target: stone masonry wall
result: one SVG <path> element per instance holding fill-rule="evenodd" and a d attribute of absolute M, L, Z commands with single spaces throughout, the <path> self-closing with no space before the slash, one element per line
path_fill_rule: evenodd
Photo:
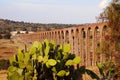
<path fill-rule="evenodd" d="M 71 46 L 71 50 L 70 52 L 80 56 L 82 59 L 83 60 L 81 64 L 79 65 L 91 66 L 95 66 L 97 61 L 102 62 L 104 62 L 105 58 L 103 54 L 98 55 L 96 54 L 99 54 L 99 48 L 100 50 L 102 40 L 104 35 L 106 35 L 108 30 L 107 25 L 106 23 L 95 23 L 97 24 L 93 24 L 82 26 L 72 27 L 68 28 L 58 29 L 47 31 L 43 31 L 30 34 L 21 34 L 14 36 L 17 38 L 19 38 L 25 42 L 29 43 L 33 43 L 32 42 L 37 40 L 38 41 L 42 42 L 44 39 L 53 40 L 57 43 L 55 44 L 70 44 Z"/>

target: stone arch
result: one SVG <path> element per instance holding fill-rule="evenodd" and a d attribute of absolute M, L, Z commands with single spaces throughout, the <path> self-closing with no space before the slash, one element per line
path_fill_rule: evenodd
<path fill-rule="evenodd" d="M 41 42 L 43 38 L 43 34 L 41 32 L 40 37 L 41 35 Z"/>
<path fill-rule="evenodd" d="M 51 33 L 52 32 L 48 31 L 48 37 L 49 35 L 48 40 L 51 40 Z"/>
<path fill-rule="evenodd" d="M 74 35 L 74 31 L 75 30 L 71 29 L 71 35 L 73 39 L 75 38 Z"/>
<path fill-rule="evenodd" d="M 77 27 L 75 30 L 75 46 L 74 50 L 75 48 L 75 52 L 79 57 L 80 55 L 80 46 L 79 33 L 79 29 Z"/>
<path fill-rule="evenodd" d="M 46 33 L 44 31 L 44 41 L 46 37 Z"/>
<path fill-rule="evenodd" d="M 43 41 L 44 39 L 44 33 L 42 35 L 43 37 Z"/>
<path fill-rule="evenodd" d="M 83 27 L 82 30 L 82 38 L 85 39 L 86 37 L 86 33 Z"/>
<path fill-rule="evenodd" d="M 50 38 L 49 33 L 48 31 L 46 36 L 47 40 L 49 40 L 49 36 Z"/>
<path fill-rule="evenodd" d="M 50 40 L 52 40 L 52 32 L 50 30 Z"/>
<path fill-rule="evenodd" d="M 52 31 L 51 39 L 54 40 L 54 32 Z"/>
<path fill-rule="evenodd" d="M 39 35 L 39 40 L 41 43 L 41 32 Z"/>
<path fill-rule="evenodd" d="M 42 38 L 44 35 L 44 33 L 42 33 Z"/>
<path fill-rule="evenodd" d="M 94 32 L 94 43 L 95 53 L 96 57 L 95 62 L 100 62 L 100 58 L 101 50 L 100 37 L 101 36 L 100 33 L 100 28 L 97 26 L 96 25 Z"/>
<path fill-rule="evenodd" d="M 71 48 L 71 52 L 74 53 L 76 52 L 74 50 L 75 46 L 75 40 L 74 31 L 75 30 L 71 29 L 71 42 L 70 40 Z"/>
<path fill-rule="evenodd" d="M 90 26 L 87 30 L 87 58 L 88 66 L 92 66 L 93 64 L 93 33 L 92 35 L 93 31 Z"/>
<path fill-rule="evenodd" d="M 39 34 L 37 32 L 37 39 L 39 42 Z M 28 40 L 29 40 L 29 39 L 28 38 Z"/>
<path fill-rule="evenodd" d="M 56 30 L 54 33 L 54 40 L 56 44 L 58 43 L 58 39 L 57 32 Z"/>
<path fill-rule="evenodd" d="M 64 31 L 62 29 L 61 34 L 61 43 L 64 44 L 64 40 L 65 36 L 64 35 Z"/>
<path fill-rule="evenodd" d="M 86 33 L 84 28 L 82 28 L 81 31 L 81 48 L 82 52 L 81 50 L 82 53 L 83 65 L 86 65 L 86 57 L 87 59 L 86 54 Z"/>
<path fill-rule="evenodd" d="M 61 40 L 60 35 L 60 31 L 58 31 L 58 44 L 60 45 L 61 44 L 60 41 Z"/>
<path fill-rule="evenodd" d="M 105 24 L 102 29 L 102 35 L 104 38 L 106 34 L 107 36 L 108 30 L 108 28 Z"/>
<path fill-rule="evenodd" d="M 46 40 L 46 31 L 44 37 Z"/>
<path fill-rule="evenodd" d="M 47 33 L 45 31 L 45 38 L 46 40 L 46 35 Z"/>
<path fill-rule="evenodd" d="M 65 43 L 69 44 L 69 31 L 67 29 L 65 32 Z"/>

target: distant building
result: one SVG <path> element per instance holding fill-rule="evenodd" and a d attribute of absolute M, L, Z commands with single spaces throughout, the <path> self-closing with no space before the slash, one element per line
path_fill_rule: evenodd
<path fill-rule="evenodd" d="M 25 31 L 13 31 L 12 30 L 11 35 L 14 36 L 17 34 L 30 34 L 35 32 L 32 31 L 27 31 L 29 32 Z"/>

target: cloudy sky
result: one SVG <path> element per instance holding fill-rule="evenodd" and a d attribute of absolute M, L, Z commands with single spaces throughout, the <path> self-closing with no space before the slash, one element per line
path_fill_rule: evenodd
<path fill-rule="evenodd" d="M 18 21 L 32 22 L 37 23 L 58 23 L 75 24 L 92 23 L 96 22 L 95 16 L 96 18 L 99 14 L 110 0 L 0 0 L 0 18 L 4 19 L 8 19 Z"/>

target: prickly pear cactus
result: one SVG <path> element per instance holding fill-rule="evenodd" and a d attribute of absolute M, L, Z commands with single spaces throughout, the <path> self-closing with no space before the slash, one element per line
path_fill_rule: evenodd
<path fill-rule="evenodd" d="M 73 75 L 75 70 L 74 66 L 75 64 L 79 64 L 81 62 L 81 58 L 75 55 L 76 54 L 71 54 L 69 53 L 70 49 L 70 45 L 69 44 L 63 45 L 55 45 L 55 42 L 53 41 L 48 42 L 48 40 L 43 40 L 45 41 L 41 43 L 37 41 L 35 41 L 29 50 L 29 51 L 18 49 L 18 54 L 10 58 L 10 62 L 11 66 L 8 69 L 8 80 L 73 80 L 72 75 Z"/>

